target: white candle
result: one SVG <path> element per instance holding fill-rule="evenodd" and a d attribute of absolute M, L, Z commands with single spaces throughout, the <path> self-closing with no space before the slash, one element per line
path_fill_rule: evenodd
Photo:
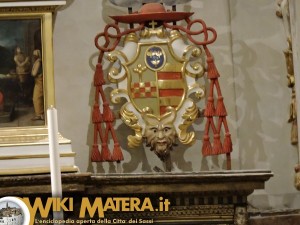
<path fill-rule="evenodd" d="M 52 197 L 61 198 L 62 198 L 62 190 L 61 173 L 59 157 L 59 152 L 58 131 L 57 110 L 52 106 L 47 110 L 48 129 L 49 145 L 50 165 L 51 183 Z M 53 218 L 56 219 L 63 219 L 63 213 L 62 211 L 60 212 L 53 212 Z"/>

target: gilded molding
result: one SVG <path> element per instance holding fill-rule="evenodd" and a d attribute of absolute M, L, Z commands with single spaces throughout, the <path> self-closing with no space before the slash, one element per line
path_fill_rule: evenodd
<path fill-rule="evenodd" d="M 48 158 L 50 157 L 49 154 L 32 154 L 28 155 L 12 155 L 4 156 L 0 156 L 0 160 L 10 160 L 21 159 L 25 159 L 42 158 Z M 60 157 L 64 158 L 67 157 L 75 157 L 76 153 L 72 152 L 70 153 L 60 153 Z"/>
<path fill-rule="evenodd" d="M 197 106 L 193 103 L 193 104 L 191 107 L 187 108 L 185 112 L 182 116 L 183 120 L 184 119 L 183 123 L 179 126 L 180 133 L 179 131 L 178 137 L 181 143 L 186 144 L 192 144 L 195 140 L 195 132 L 187 132 L 188 127 L 192 124 L 197 117 L 198 116 L 198 112 L 199 110 Z"/>
<path fill-rule="evenodd" d="M 119 104 L 121 101 L 121 99 L 122 97 L 127 99 L 128 101 L 127 95 L 128 97 L 128 91 L 124 89 L 113 89 L 115 90 L 111 91 L 110 96 L 111 101 L 115 104 Z"/>
<path fill-rule="evenodd" d="M 188 88 L 188 96 L 190 96 L 190 94 L 194 93 L 194 94 L 197 99 L 201 99 L 205 97 L 205 89 L 204 85 L 200 85 L 199 83 L 195 83 L 191 85 Z"/>
<path fill-rule="evenodd" d="M 128 58 L 127 57 L 123 52 L 116 50 L 108 54 L 107 55 L 107 59 L 111 62 L 116 62 L 117 60 L 122 58 L 124 60 L 122 61 L 128 62 Z"/>
<path fill-rule="evenodd" d="M 0 13 L 6 13 L 10 14 L 21 13 L 28 13 L 45 12 L 54 12 L 59 7 L 57 6 L 32 6 L 28 7 L 6 7 L 0 8 Z"/>
<path fill-rule="evenodd" d="M 170 41 L 171 43 L 176 40 L 178 39 L 182 39 L 183 37 L 181 33 L 177 30 L 171 30 L 169 36 Z"/>
<path fill-rule="evenodd" d="M 138 43 L 139 39 L 137 35 L 135 34 L 137 33 L 129 33 L 125 38 L 124 42 L 126 45 L 127 42 L 131 42 Z"/>
<path fill-rule="evenodd" d="M 123 66 L 123 64 L 128 62 L 128 58 L 127 57 L 123 52 L 116 50 L 112 52 L 108 54 L 107 53 L 107 58 L 112 64 L 113 62 L 113 66 L 109 69 L 108 76 L 109 81 L 113 83 L 117 83 L 123 81 L 125 78 L 126 80 L 126 71 Z"/>
<path fill-rule="evenodd" d="M 146 28 L 141 31 L 140 33 L 140 37 L 146 39 L 151 38 L 149 37 L 155 36 L 162 39 L 167 37 L 167 33 L 165 29 L 166 28 L 161 27 L 154 29 L 150 29 L 146 27 Z"/>
<path fill-rule="evenodd" d="M 20 175 L 35 174 L 39 174 L 50 173 L 50 167 L 36 167 L 32 168 L 28 167 L 30 168 L 18 169 L 10 169 L 6 170 L 4 169 L 0 169 L 0 175 Z M 62 166 L 61 168 L 61 172 L 78 172 L 79 170 L 79 168 L 75 166 Z"/>
<path fill-rule="evenodd" d="M 133 129 L 135 133 L 134 137 L 133 135 L 129 135 L 127 138 L 128 142 L 128 146 L 131 148 L 137 147 L 141 144 L 142 140 L 142 130 L 143 132 L 142 126 L 138 123 L 138 119 L 136 115 L 131 111 L 128 110 L 127 107 L 129 103 L 125 103 L 127 104 L 123 105 L 120 111 L 121 118 L 124 123 L 132 129 Z"/>
<path fill-rule="evenodd" d="M 29 128 L 28 127 L 24 128 L 2 129 L 0 129 L 1 132 L 0 135 L 0 147 L 10 146 L 39 145 L 43 144 L 47 144 L 49 143 L 48 136 L 48 128 L 46 127 L 39 127 Z M 59 133 L 58 136 L 58 140 L 60 144 L 69 144 L 72 142 L 71 141 L 65 138 Z"/>

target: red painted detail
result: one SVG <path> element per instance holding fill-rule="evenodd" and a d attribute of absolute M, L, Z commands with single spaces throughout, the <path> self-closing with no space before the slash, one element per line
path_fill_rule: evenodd
<path fill-rule="evenodd" d="M 159 72 L 157 73 L 158 79 L 159 80 L 177 80 L 182 79 L 182 75 L 181 72 Z"/>
<path fill-rule="evenodd" d="M 159 92 L 159 97 L 164 97 L 179 96 L 179 97 L 184 95 L 184 90 L 182 89 L 160 89 Z"/>

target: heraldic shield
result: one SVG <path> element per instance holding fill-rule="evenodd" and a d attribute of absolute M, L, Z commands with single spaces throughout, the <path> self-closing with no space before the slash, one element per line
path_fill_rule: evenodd
<path fill-rule="evenodd" d="M 230 159 L 230 154 L 232 150 L 232 142 L 226 118 L 227 114 L 218 79 L 220 75 L 214 62 L 214 58 L 207 47 L 217 39 L 217 33 L 213 28 L 206 25 L 202 19 L 191 20 L 192 12 L 181 12 L 166 10 L 163 4 L 157 3 L 147 3 L 142 6 L 139 11 L 125 15 L 110 16 L 116 23 L 108 24 L 103 31 L 95 37 L 95 44 L 100 52 L 94 76 L 95 96 L 92 118 L 94 125 L 94 143 L 91 157 L 92 161 L 123 161 L 123 156 L 112 124 L 115 118 L 104 93 L 103 87 L 105 83 L 102 63 L 105 56 L 111 62 L 108 72 L 108 80 L 117 85 L 110 93 L 111 103 L 121 104 L 120 115 L 123 122 L 133 130 L 134 134 L 127 137 L 128 147 L 133 148 L 139 146 L 144 140 L 147 147 L 157 155 L 162 161 L 166 162 L 166 170 L 171 172 L 170 153 L 177 139 L 183 144 L 192 144 L 195 139 L 195 133 L 189 128 L 202 111 L 206 120 L 202 140 L 202 152 L 203 156 L 226 154 L 227 160 L 227 168 L 231 168 Z M 197 103 L 205 94 L 205 89 L 201 82 L 209 86 L 207 96 L 204 103 L 206 109 L 201 109 Z M 114 142 L 114 148 L 111 153 L 108 148 L 108 137 L 110 132 Z M 118 23 L 127 23 L 130 27 L 122 31 Z M 98 149 L 98 141 L 99 137 L 101 142 L 101 155 Z M 99 39 L 105 40 L 105 44 L 100 44 Z M 185 21 L 186 25 L 176 23 L 180 21 Z M 200 28 L 195 30 L 195 26 Z M 125 101 L 121 101 L 122 97 Z"/>
<path fill-rule="evenodd" d="M 156 43 L 155 45 L 147 44 L 140 44 L 136 58 L 131 62 L 125 65 L 129 80 L 128 87 L 130 99 L 137 110 L 142 113 L 144 109 L 147 109 L 150 113 L 154 115 L 159 119 L 167 112 L 167 108 L 171 107 L 178 111 L 186 95 L 187 86 L 183 69 L 184 62 L 175 58 L 169 50 L 169 47 L 167 43 L 162 43 L 160 44 Z"/>
<path fill-rule="evenodd" d="M 108 59 L 113 63 L 108 76 L 111 81 L 117 83 L 118 88 L 111 92 L 111 99 L 113 103 L 119 103 L 122 97 L 127 99 L 127 103 L 122 106 L 120 112 L 121 117 L 124 122 L 135 131 L 135 135 L 128 135 L 128 147 L 136 147 L 140 145 L 143 139 L 146 140 L 146 146 L 149 146 L 151 150 L 155 152 L 162 161 L 166 161 L 177 138 L 182 144 L 189 144 L 193 143 L 195 136 L 194 132 L 187 132 L 188 128 L 198 116 L 199 110 L 194 102 L 188 97 L 193 93 L 199 98 L 204 97 L 204 88 L 195 80 L 203 75 L 203 68 L 201 64 L 201 49 L 196 46 L 185 44 L 180 33 L 175 30 L 169 33 L 161 27 L 150 29 L 146 28 L 139 35 L 132 33 L 126 36 L 124 48 L 120 50 L 115 50 L 108 54 Z"/>

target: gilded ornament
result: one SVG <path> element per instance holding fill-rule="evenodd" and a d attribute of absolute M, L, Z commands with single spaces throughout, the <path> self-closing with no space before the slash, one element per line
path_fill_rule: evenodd
<path fill-rule="evenodd" d="M 121 107 L 120 113 L 122 121 L 133 130 L 134 134 L 127 137 L 129 147 L 132 148 L 139 146 L 144 139 L 148 147 L 163 161 L 169 164 L 171 150 L 172 150 L 177 138 L 182 144 L 192 144 L 195 139 L 195 133 L 187 130 L 199 114 L 199 110 L 195 103 L 188 97 L 192 94 L 199 98 L 203 97 L 205 93 L 203 86 L 198 84 L 195 79 L 202 76 L 204 72 L 203 66 L 201 64 L 201 49 L 195 46 L 190 45 L 186 45 L 180 32 L 173 30 L 168 34 L 165 30 L 160 27 L 155 28 L 155 23 L 152 23 L 152 27 L 143 29 L 141 32 L 139 41 L 134 49 L 125 48 L 109 53 L 108 58 L 113 63 L 121 62 L 119 68 L 112 66 L 108 75 L 115 80 L 119 88 L 121 85 L 124 89 L 114 89 L 111 93 L 111 98 L 113 103 L 120 103 L 120 98 L 126 98 L 128 102 Z M 135 38 L 133 34 L 126 36 L 127 40 Z M 156 37 L 155 41 L 149 41 L 152 36 Z M 165 35 L 158 35 L 163 32 Z"/>
<path fill-rule="evenodd" d="M 103 91 L 104 75 L 102 64 L 104 53 L 108 53 L 108 60 L 112 63 L 109 69 L 108 79 L 116 84 L 116 88 L 112 90 L 110 96 L 113 103 L 121 103 L 121 97 L 128 101 L 121 107 L 120 116 L 124 123 L 133 130 L 134 134 L 127 137 L 129 147 L 137 147 L 144 141 L 150 148 L 165 164 L 167 171 L 171 171 L 172 165 L 170 155 L 177 139 L 183 144 L 192 144 L 195 140 L 195 132 L 189 129 L 202 110 L 199 109 L 194 101 L 195 97 L 201 99 L 205 94 L 205 86 L 199 84 L 200 78 L 206 73 L 210 85 L 209 100 L 207 104 L 206 123 L 202 151 L 203 155 L 222 154 L 227 154 L 227 168 L 230 169 L 230 153 L 232 149 L 232 144 L 226 119 L 227 115 L 218 81 L 219 73 L 215 65 L 214 60 L 207 46 L 216 40 L 216 31 L 211 27 L 206 26 L 205 22 L 200 19 L 194 20 L 189 19 L 193 12 L 185 12 L 167 11 L 161 3 L 150 3 L 142 6 L 139 12 L 132 12 L 131 8 L 128 15 L 111 16 L 115 23 L 108 24 L 103 31 L 96 36 L 95 43 L 100 52 L 97 67 L 94 76 L 94 84 L 96 88 L 95 99 L 93 110 L 94 136 L 94 142 L 91 157 L 92 161 L 115 161 L 119 162 L 124 159 L 112 125 L 114 118 Z M 114 140 L 114 150 L 110 152 L 107 145 L 109 132 Z M 210 127 L 215 137 L 213 152 L 208 148 L 211 144 L 209 138 Z M 211 117 L 219 117 L 218 129 L 214 129 L 214 122 Z M 130 28 L 122 31 L 118 23 L 127 23 Z M 216 112 L 213 111 L 214 93 L 217 93 Z M 102 144 L 101 155 L 97 147 L 100 136 Z M 186 21 L 186 27 L 175 23 L 182 20 Z M 99 43 L 99 38 L 104 38 L 105 42 L 101 47 Z M 223 129 L 225 134 L 220 141 L 220 133 Z M 207 72 L 203 66 L 206 55 Z M 105 131 L 99 124 L 106 122 Z M 193 29 L 195 24 L 200 26 L 200 30 Z M 202 40 L 193 39 L 199 34 Z M 124 38 L 124 46 L 119 45 Z M 112 28 L 115 33 L 109 33 Z"/>

